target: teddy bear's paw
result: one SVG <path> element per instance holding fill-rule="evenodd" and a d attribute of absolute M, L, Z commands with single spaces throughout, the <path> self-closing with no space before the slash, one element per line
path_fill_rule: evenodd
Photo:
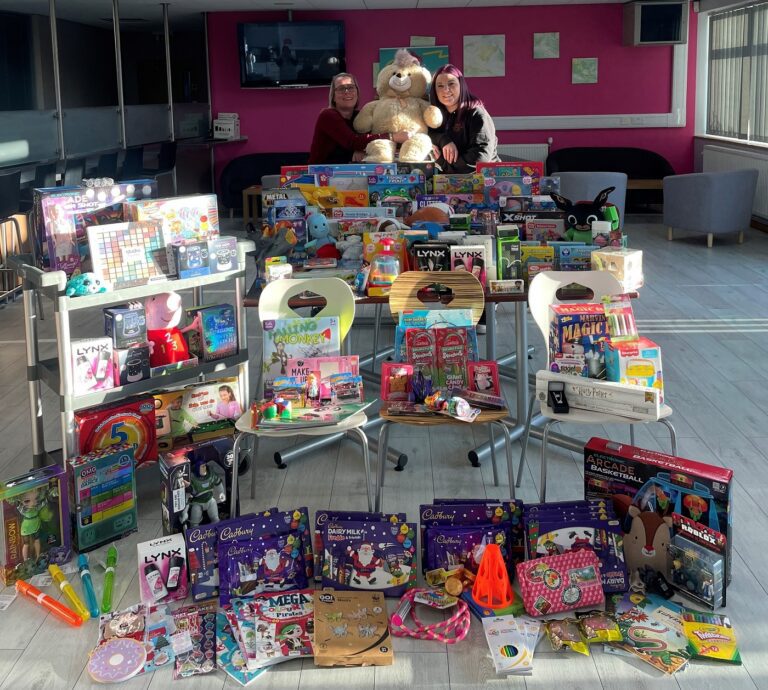
<path fill-rule="evenodd" d="M 428 135 L 422 134 L 415 134 L 401 146 L 400 155 L 399 160 L 405 162 L 420 162 L 426 160 L 429 156 L 432 150 L 432 143 Z"/>
<path fill-rule="evenodd" d="M 393 162 L 396 144 L 388 139 L 378 139 L 369 143 L 366 148 L 366 155 L 363 160 L 366 162 Z"/>

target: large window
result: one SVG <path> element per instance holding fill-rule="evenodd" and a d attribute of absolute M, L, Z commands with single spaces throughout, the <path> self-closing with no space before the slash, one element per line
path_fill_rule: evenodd
<path fill-rule="evenodd" d="M 729 11 L 714 13 L 710 16 L 709 71 L 707 114 L 707 133 L 741 140 L 768 143 L 768 1 Z"/>

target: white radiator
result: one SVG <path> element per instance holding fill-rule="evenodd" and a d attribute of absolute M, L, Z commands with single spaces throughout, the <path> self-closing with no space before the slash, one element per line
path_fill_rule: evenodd
<path fill-rule="evenodd" d="M 753 210 L 753 214 L 768 220 L 768 150 L 765 154 L 722 146 L 706 145 L 703 150 L 703 172 L 715 172 L 749 168 L 756 168 L 759 172 Z"/>
<path fill-rule="evenodd" d="M 496 151 L 500 154 L 508 155 L 520 160 L 545 162 L 549 152 L 549 144 L 499 144 Z"/>

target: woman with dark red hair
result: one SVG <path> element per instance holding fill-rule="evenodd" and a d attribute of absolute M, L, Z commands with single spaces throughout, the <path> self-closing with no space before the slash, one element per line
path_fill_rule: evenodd
<path fill-rule="evenodd" d="M 476 163 L 498 161 L 496 132 L 493 120 L 484 107 L 482 101 L 470 93 L 463 73 L 455 65 L 447 64 L 437 70 L 432 81 L 429 101 L 443 112 L 443 125 L 437 129 L 430 129 L 429 133 L 434 146 L 437 163 L 444 173 L 474 173 Z"/>

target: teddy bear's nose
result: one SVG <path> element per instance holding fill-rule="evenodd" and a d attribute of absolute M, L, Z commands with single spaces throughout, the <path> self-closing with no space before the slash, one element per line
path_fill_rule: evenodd
<path fill-rule="evenodd" d="M 398 72 L 394 76 L 398 78 L 401 78 L 402 76 L 402 74 Z"/>

